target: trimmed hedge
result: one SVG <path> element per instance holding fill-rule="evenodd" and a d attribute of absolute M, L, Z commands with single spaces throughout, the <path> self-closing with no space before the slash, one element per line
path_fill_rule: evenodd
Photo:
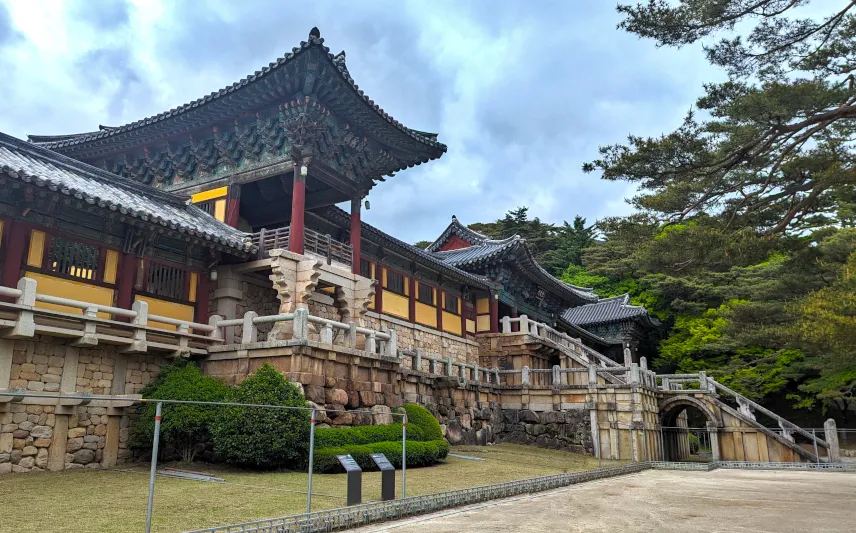
<path fill-rule="evenodd" d="M 401 441 L 402 435 L 401 422 L 387 425 L 373 426 L 358 426 L 343 428 L 316 428 L 315 433 L 315 442 L 316 448 L 324 448 L 371 444 L 373 443 Z M 425 438 L 421 428 L 408 425 L 407 432 L 407 440 L 420 441 L 430 440 Z"/>
<path fill-rule="evenodd" d="M 423 435 L 425 441 L 443 440 L 444 436 L 440 425 L 436 418 L 425 408 L 416 404 L 405 404 L 404 407 L 406 411 L 408 419 L 408 425 L 407 432 L 409 441 L 412 428 L 419 428 Z"/>
<path fill-rule="evenodd" d="M 396 469 L 401 467 L 402 446 L 400 442 L 380 442 L 371 444 L 324 448 L 315 450 L 313 471 L 317 473 L 339 473 L 344 471 L 336 456 L 350 454 L 364 471 L 378 470 L 371 457 L 371 453 L 383 453 Z M 407 467 L 429 466 L 446 457 L 449 450 L 448 444 L 444 440 L 426 441 L 407 441 Z"/>

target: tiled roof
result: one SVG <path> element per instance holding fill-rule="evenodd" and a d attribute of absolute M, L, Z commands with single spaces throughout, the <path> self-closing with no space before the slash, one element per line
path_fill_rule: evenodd
<path fill-rule="evenodd" d="M 591 290 L 574 286 L 558 280 L 537 263 L 524 238 L 515 235 L 507 238 L 498 240 L 486 239 L 481 243 L 469 247 L 453 250 L 434 252 L 432 255 L 446 263 L 465 270 L 484 264 L 496 261 L 506 257 L 513 257 L 521 263 L 525 271 L 530 273 L 542 285 L 553 290 L 555 294 L 562 295 L 567 299 L 585 302 L 597 302 L 597 297 Z"/>
<path fill-rule="evenodd" d="M 300 46 L 252 74 L 229 86 L 171 110 L 124 125 L 115 127 L 100 126 L 99 131 L 68 135 L 28 135 L 31 142 L 53 149 L 60 149 L 92 141 L 103 139 L 142 128 L 186 115 L 195 115 L 204 116 L 210 114 L 212 105 L 220 104 L 215 110 L 227 107 L 236 109 L 246 104 L 247 98 L 241 95 L 241 89 L 251 85 L 269 83 L 268 78 L 293 61 L 313 49 L 320 51 L 325 59 L 330 62 L 357 97 L 376 114 L 402 133 L 428 147 L 437 150 L 436 158 L 448 148 L 437 140 L 437 135 L 407 128 L 387 113 L 362 91 L 350 75 L 346 66 L 344 52 L 334 56 L 324 44 L 324 38 L 310 36 L 308 41 L 301 41 Z M 265 91 L 272 95 L 278 94 L 271 87 Z M 186 129 L 186 122 L 182 121 L 180 126 Z"/>
<path fill-rule="evenodd" d="M 453 215 L 451 222 L 440 236 L 424 250 L 428 252 L 434 252 L 438 251 L 451 235 L 456 235 L 472 245 L 484 243 L 486 241 L 490 240 L 488 236 L 484 235 L 473 230 L 460 223 L 457 218 Z"/>
<path fill-rule="evenodd" d="M 602 299 L 597 302 L 568 309 L 562 316 L 569 323 L 584 327 L 588 325 L 603 324 L 648 315 L 647 310 L 641 306 L 631 305 L 629 294 L 625 294 L 614 297 Z"/>
<path fill-rule="evenodd" d="M 82 200 L 88 204 L 136 218 L 151 224 L 164 227 L 238 250 L 247 251 L 251 249 L 247 235 L 217 220 L 192 204 L 188 204 L 180 197 L 123 178 L 13 137 L 0 133 L 0 173 L 11 178 Z"/>

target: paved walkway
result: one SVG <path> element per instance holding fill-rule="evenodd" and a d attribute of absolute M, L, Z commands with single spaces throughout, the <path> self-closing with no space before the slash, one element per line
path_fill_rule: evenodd
<path fill-rule="evenodd" d="M 856 474 L 825 472 L 718 470 L 710 472 L 651 471 L 574 486 L 536 495 L 513 498 L 355 530 L 360 533 L 386 532 L 395 533 L 460 533 L 464 531 L 517 532 L 684 532 L 688 531 L 721 532 L 829 532 L 854 531 L 856 520 Z"/>

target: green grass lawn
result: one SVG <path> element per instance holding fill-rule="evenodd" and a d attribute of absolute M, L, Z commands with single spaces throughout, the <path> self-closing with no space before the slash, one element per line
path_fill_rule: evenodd
<path fill-rule="evenodd" d="M 148 470 L 143 464 L 111 470 L 77 470 L 66 472 L 3 475 L 0 479 L 0 532 L 26 533 L 51 531 L 56 533 L 85 531 L 114 532 L 144 531 L 148 480 Z M 301 513 L 305 511 L 307 474 L 294 472 L 264 473 L 243 471 L 215 465 L 192 464 L 186 469 L 207 472 L 225 478 L 226 485 L 157 476 L 156 485 L 153 531 L 167 533 Z M 443 463 L 431 467 L 407 470 L 407 495 L 422 494 L 613 465 L 587 456 L 517 445 L 497 445 L 488 447 L 453 447 L 452 453 L 487 459 L 478 461 L 450 457 Z M 318 474 L 313 477 L 313 511 L 345 506 L 345 474 Z M 376 472 L 363 473 L 363 502 L 380 499 L 380 474 Z M 397 496 L 400 490 L 400 470 L 397 474 Z"/>

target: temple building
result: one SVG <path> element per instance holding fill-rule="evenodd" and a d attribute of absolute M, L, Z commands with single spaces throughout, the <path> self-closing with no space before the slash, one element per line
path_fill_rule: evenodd
<path fill-rule="evenodd" d="M 361 208 L 373 187 L 406 169 L 441 157 L 447 150 L 435 134 L 406 127 L 377 105 L 351 78 L 344 52 L 332 55 L 315 27 L 307 39 L 284 56 L 230 86 L 163 113 L 120 126 L 100 126 L 87 134 L 29 135 L 29 142 L 0 135 L 0 473 L 114 465 L 129 458 L 128 433 L 129 413 L 143 388 L 172 357 L 193 357 L 205 372 L 234 385 L 266 362 L 299 383 L 326 425 L 391 422 L 390 410 L 412 401 L 426 405 L 440 420 L 451 443 L 530 442 L 618 459 L 660 457 L 664 444 L 658 440 L 658 398 L 678 390 L 666 379 L 660 385 L 639 349 L 658 324 L 625 296 L 601 300 L 592 290 L 563 283 L 541 268 L 523 238 L 490 239 L 455 219 L 425 251 L 361 221 Z M 549 412 L 549 434 L 529 434 L 517 417 L 516 411 Z M 377 417 L 325 417 L 322 412 L 347 408 L 373 411 Z M 693 399 L 682 399 L 668 411 L 673 418 Z M 784 444 L 783 461 L 805 452 Z"/>

